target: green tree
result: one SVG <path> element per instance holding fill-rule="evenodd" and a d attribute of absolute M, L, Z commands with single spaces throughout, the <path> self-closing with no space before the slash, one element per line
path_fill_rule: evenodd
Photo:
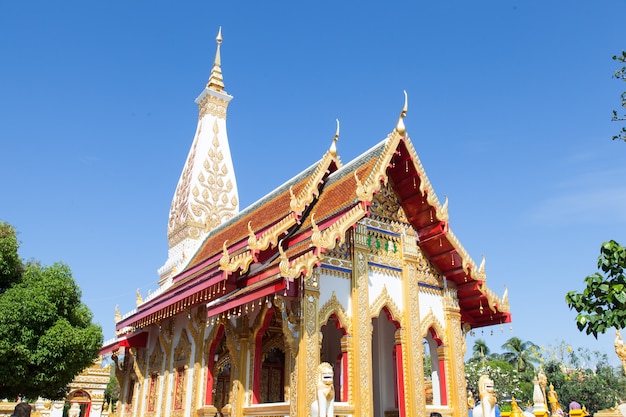
<path fill-rule="evenodd" d="M 537 355 L 538 347 L 533 343 L 529 341 L 523 341 L 516 337 L 512 337 L 502 345 L 503 353 L 501 354 L 501 358 L 516 368 L 518 372 L 523 372 L 534 369 L 534 364 L 539 362 Z"/>
<path fill-rule="evenodd" d="M 19 243 L 17 239 L 16 233 L 13 227 L 5 223 L 0 222 L 0 293 L 4 292 L 10 286 L 19 279 L 19 277 L 23 270 L 22 263 L 18 255 L 18 251 Z"/>
<path fill-rule="evenodd" d="M 479 362 L 485 358 L 489 357 L 491 353 L 490 349 L 487 345 L 485 339 L 476 339 L 473 345 L 472 350 L 472 356 L 470 359 L 471 362 Z"/>
<path fill-rule="evenodd" d="M 69 267 L 60 262 L 48 267 L 35 262 L 24 263 L 20 260 L 16 265 L 18 244 L 14 228 L 0 221 L 0 282 L 3 286 L 0 290 L 0 398 L 15 398 L 19 396 L 34 399 L 39 396 L 54 400 L 64 398 L 68 386 L 73 378 L 96 359 L 103 339 L 101 326 L 92 323 L 92 314 L 86 305 L 81 302 L 81 292 L 74 280 Z"/>
<path fill-rule="evenodd" d="M 626 65 L 623 65 L 620 69 L 616 70 L 613 76 L 615 78 L 626 82 Z M 612 59 L 622 64 L 626 64 L 626 55 L 626 51 L 622 51 L 620 55 L 616 55 L 612 57 Z M 622 127 L 622 128 L 617 135 L 613 136 L 613 140 L 619 140 L 626 141 L 626 127 Z M 620 116 L 616 110 L 613 110 L 613 121 L 626 121 L 626 115 Z M 621 93 L 621 104 L 622 108 L 626 108 L 626 92 Z"/>
<path fill-rule="evenodd" d="M 624 272 L 626 267 L 626 248 L 612 240 L 602 244 L 601 251 L 598 261 L 598 267 L 603 273 L 597 272 L 585 278 L 586 287 L 582 293 L 571 291 L 566 294 L 566 301 L 570 309 L 575 309 L 578 313 L 576 320 L 579 331 L 584 331 L 588 334 L 592 334 L 597 338 L 597 333 L 603 333 L 609 328 L 613 327 L 620 329 L 626 327 L 626 276 Z"/>
<path fill-rule="evenodd" d="M 570 352 L 568 362 L 582 365 L 574 367 L 565 366 L 562 362 L 553 360 L 544 362 L 543 369 L 549 383 L 553 384 L 565 412 L 570 402 L 575 401 L 585 406 L 592 415 L 597 411 L 613 407 L 620 399 L 626 387 L 626 379 L 621 374 L 620 369 L 609 365 L 607 355 L 596 352 L 591 352 L 586 349 L 579 348 L 575 351 Z"/>
<path fill-rule="evenodd" d="M 112 409 L 114 412 L 116 404 L 119 399 L 120 391 L 120 387 L 119 382 L 115 375 L 114 366 L 111 366 L 111 371 L 110 380 L 105 391 L 105 403 L 109 405 Z"/>
<path fill-rule="evenodd" d="M 499 400 L 508 396 L 513 396 L 517 399 L 524 400 L 532 399 L 531 391 L 525 394 L 520 387 L 522 385 L 518 373 L 515 368 L 505 361 L 494 359 L 488 359 L 483 362 L 475 361 L 469 362 L 465 364 L 465 369 L 467 389 L 471 391 L 476 401 L 479 397 L 478 386 L 478 380 L 482 374 L 488 375 L 494 381 L 494 390 Z"/>

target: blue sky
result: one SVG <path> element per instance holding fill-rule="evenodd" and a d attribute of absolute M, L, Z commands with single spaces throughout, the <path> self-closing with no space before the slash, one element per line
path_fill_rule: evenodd
<path fill-rule="evenodd" d="M 58 1 L 0 2 L 0 173 L 4 181 L 0 198 L 0 218 L 14 225 L 20 233 L 22 257 L 69 264 L 88 304 L 108 339 L 114 336 L 114 306 L 124 313 L 134 308 L 137 287 L 145 295 L 157 288 L 157 270 L 167 258 L 166 226 L 170 203 L 196 128 L 197 108 L 193 100 L 202 90 L 211 72 L 217 29 L 223 27 L 222 68 L 226 89 L 234 98 L 228 109 L 228 130 L 242 208 L 247 206 L 323 156 L 335 132 L 335 118 L 342 122 L 338 150 L 344 164 L 378 142 L 393 129 L 407 90 L 410 99 L 406 127 L 439 199 L 449 198 L 450 226 L 477 264 L 485 254 L 488 286 L 501 295 L 508 285 L 513 318 L 511 326 L 488 328 L 468 340 L 468 347 L 481 336 L 494 351 L 512 335 L 546 346 L 564 342 L 613 354 L 611 333 L 598 340 L 579 333 L 563 298 L 567 291 L 583 289 L 583 278 L 595 271 L 601 242 L 611 239 L 626 243 L 626 144 L 610 141 L 620 126 L 609 121 L 625 85 L 610 77 L 617 67 L 610 57 L 626 48 L 623 30 L 625 0 L 582 1 L 540 0 L 361 2 Z"/>

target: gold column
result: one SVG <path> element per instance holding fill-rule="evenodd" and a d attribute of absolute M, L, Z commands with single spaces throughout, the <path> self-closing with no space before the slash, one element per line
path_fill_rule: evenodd
<path fill-rule="evenodd" d="M 170 384 L 170 376 L 173 354 L 173 337 L 174 331 L 172 319 L 160 323 L 159 328 L 159 339 L 164 350 L 164 358 L 165 366 L 163 374 L 163 383 L 161 386 L 161 391 L 160 395 L 161 401 L 161 416 L 166 416 L 166 410 L 172 398 Z"/>
<path fill-rule="evenodd" d="M 465 342 L 461 327 L 461 319 L 460 308 L 458 302 L 457 292 L 455 288 L 444 288 L 443 294 L 444 314 L 446 332 L 447 346 L 446 352 L 442 352 L 445 358 L 446 382 L 448 405 L 453 411 L 453 417 L 458 417 L 465 416 L 467 411 L 467 393 L 464 366 Z"/>
<path fill-rule="evenodd" d="M 202 371 L 205 367 L 202 366 L 204 349 L 204 331 L 206 327 L 206 307 L 203 306 L 198 308 L 194 317 L 189 312 L 188 319 L 189 319 L 187 328 L 192 336 L 194 347 L 192 395 L 191 402 L 192 409 L 190 414 L 195 417 L 198 417 L 198 410 L 203 407 L 203 401 L 199 403 L 198 394 L 202 399 L 204 392 L 204 376 Z"/>
<path fill-rule="evenodd" d="M 298 344 L 298 350 L 295 354 L 296 360 L 294 372 L 296 388 L 292 386 L 290 399 L 291 403 L 290 416 L 310 416 L 311 411 L 310 407 L 316 397 L 316 385 L 317 370 L 320 360 L 319 334 L 320 330 L 318 309 L 319 299 L 318 271 L 314 271 L 313 275 L 305 282 L 301 313 L 301 332 Z"/>
<path fill-rule="evenodd" d="M 233 377 L 230 403 L 232 407 L 232 416 L 243 416 L 243 409 L 245 405 L 245 395 L 248 388 L 247 384 L 251 383 L 251 381 L 246 382 L 246 375 L 248 375 L 248 361 L 250 329 L 248 319 L 246 315 L 240 317 L 237 323 L 237 345 L 236 356 L 237 366 Z"/>
<path fill-rule="evenodd" d="M 369 304 L 368 281 L 368 260 L 367 231 L 364 224 L 358 223 L 353 235 L 353 252 L 352 261 L 353 265 L 351 283 L 352 316 L 353 320 L 352 324 L 354 349 L 352 373 L 350 377 L 350 386 L 354 393 L 354 416 L 370 417 L 373 409 L 372 364 L 372 357 L 371 322 Z"/>
<path fill-rule="evenodd" d="M 423 353 L 423 337 L 420 333 L 420 321 L 418 271 L 423 270 L 420 266 L 420 260 L 424 261 L 417 244 L 416 237 L 409 234 L 403 237 L 401 246 L 403 263 L 402 274 L 402 280 L 404 311 L 404 336 L 402 340 L 404 379 L 404 391 L 406 410 L 406 416 L 420 415 L 425 413 Z"/>

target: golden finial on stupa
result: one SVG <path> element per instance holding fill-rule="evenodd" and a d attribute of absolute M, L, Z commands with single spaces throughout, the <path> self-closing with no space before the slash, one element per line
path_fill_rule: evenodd
<path fill-rule="evenodd" d="M 115 318 L 114 320 L 116 323 L 121 320 L 121 314 L 119 310 L 119 306 L 117 304 L 115 307 Z"/>
<path fill-rule="evenodd" d="M 212 71 L 206 87 L 215 91 L 222 92 L 224 88 L 223 78 L 221 70 L 221 59 L 220 48 L 222 41 L 221 27 L 220 27 L 216 38 L 217 48 Z"/>
<path fill-rule="evenodd" d="M 331 144 L 330 151 L 332 155 L 336 155 L 337 151 L 336 147 L 336 143 L 339 137 L 340 128 L 340 124 L 338 119 L 336 119 L 337 129 L 336 127 L 336 132 L 334 136 L 333 140 Z"/>
<path fill-rule="evenodd" d="M 404 137 L 406 133 L 406 129 L 403 121 L 406 116 L 408 109 L 408 96 L 406 90 L 404 90 L 405 100 L 404 106 L 401 112 L 397 123 L 396 130 L 400 136 Z"/>

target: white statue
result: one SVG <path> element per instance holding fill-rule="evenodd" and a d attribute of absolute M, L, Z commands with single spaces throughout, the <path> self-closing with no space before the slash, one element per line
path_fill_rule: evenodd
<path fill-rule="evenodd" d="M 73 404 L 72 402 L 69 412 L 69 417 L 79 417 L 81 413 L 81 411 L 79 403 L 75 402 Z"/>
<path fill-rule="evenodd" d="M 334 374 L 332 366 L 328 362 L 323 362 L 318 367 L 318 373 L 317 396 L 316 400 L 311 404 L 311 417 L 334 417 L 334 399 L 335 395 L 334 386 Z"/>
<path fill-rule="evenodd" d="M 472 415 L 475 417 L 495 417 L 496 413 L 495 414 L 496 396 L 494 390 L 494 384 L 488 375 L 483 375 L 479 378 L 478 385 L 480 403 L 474 407 Z"/>

